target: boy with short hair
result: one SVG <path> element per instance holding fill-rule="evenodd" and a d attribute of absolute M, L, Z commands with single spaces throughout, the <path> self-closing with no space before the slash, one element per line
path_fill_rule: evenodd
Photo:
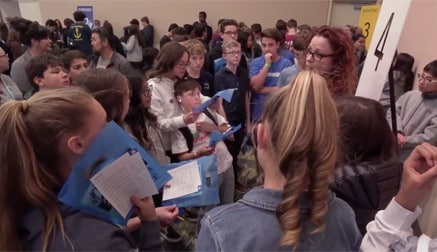
<path fill-rule="evenodd" d="M 401 96 L 396 103 L 396 108 L 397 134 L 398 142 L 400 146 L 400 159 L 405 160 L 412 150 L 418 145 L 425 142 L 435 145 L 437 144 L 437 61 L 436 59 L 425 66 L 422 73 L 418 74 L 419 84 L 418 86 L 419 90 L 410 91 Z M 391 111 L 388 110 L 387 115 L 387 119 L 391 124 Z"/>
<path fill-rule="evenodd" d="M 279 51 L 281 48 L 282 36 L 280 32 L 274 28 L 270 28 L 263 31 L 261 34 L 262 47 L 264 55 L 253 60 L 250 66 L 249 74 L 250 78 L 250 84 L 252 88 L 251 111 L 251 119 L 256 120 L 260 119 L 264 103 L 268 95 L 278 89 L 277 84 L 278 79 L 281 72 L 284 68 L 292 66 L 292 63 L 287 59 L 280 56 Z"/>
<path fill-rule="evenodd" d="M 70 85 L 70 82 L 67 73 L 63 67 L 61 59 L 53 55 L 49 54 L 42 54 L 44 55 L 37 56 L 31 59 L 29 63 L 26 67 L 26 71 L 28 79 L 32 86 L 32 89 L 24 95 L 24 98 L 27 99 L 35 93 L 40 90 L 58 88 L 68 86 Z"/>
<path fill-rule="evenodd" d="M 297 33 L 297 22 L 295 19 L 291 19 L 287 22 L 286 26 L 287 28 L 287 32 L 285 35 L 285 47 L 287 50 L 291 50 L 293 47 L 293 41 L 294 37 Z"/>
<path fill-rule="evenodd" d="M 196 122 L 187 126 L 189 130 L 188 132 L 180 129 L 183 134 L 185 139 L 172 139 L 172 142 L 180 142 L 175 146 L 182 146 L 180 143 L 184 141 L 189 151 L 182 153 L 172 153 L 178 155 L 180 161 L 194 159 L 215 153 L 217 160 L 217 168 L 219 184 L 219 192 L 221 204 L 233 203 L 234 193 L 234 175 L 232 167 L 232 157 L 222 141 L 218 142 L 215 147 L 209 146 L 210 134 L 215 130 L 222 132 L 228 131 L 229 125 L 223 117 L 216 112 L 220 103 L 216 102 L 210 106 L 207 110 L 200 114 Z M 196 107 L 200 105 L 202 101 L 200 93 L 200 86 L 195 80 L 185 80 L 178 82 L 175 86 L 175 93 L 176 99 L 185 112 L 189 112 Z M 172 152 L 176 151 L 172 145 Z"/>
<path fill-rule="evenodd" d="M 204 64 L 205 60 L 205 56 L 206 50 L 202 42 L 196 39 L 191 39 L 186 42 L 185 47 L 187 48 L 189 55 L 189 63 L 187 67 L 187 75 L 186 79 L 191 79 L 196 81 L 200 84 L 201 88 L 201 93 L 206 96 L 211 97 L 214 95 L 214 91 L 213 76 L 208 72 L 203 69 Z"/>
<path fill-rule="evenodd" d="M 250 108 L 249 101 L 250 81 L 248 73 L 246 69 L 239 66 L 239 64 L 241 57 L 241 45 L 237 41 L 231 40 L 223 43 L 222 47 L 223 57 L 226 61 L 226 66 L 214 76 L 214 90 L 218 92 L 223 90 L 237 88 L 230 102 L 223 101 L 222 104 L 229 123 L 234 126 L 241 124 L 243 130 L 237 131 L 234 135 L 234 141 L 225 140 L 225 142 L 233 158 L 234 176 L 237 184 L 238 172 L 237 158 L 246 133 L 249 132 L 250 122 Z"/>
<path fill-rule="evenodd" d="M 224 19 L 220 24 L 220 31 L 221 43 L 216 43 L 216 45 L 208 52 L 207 57 L 207 71 L 213 75 L 219 72 L 223 68 L 225 64 L 222 58 L 222 43 L 232 40 L 237 40 L 238 34 L 238 24 L 236 20 L 230 19 Z M 240 66 L 247 69 L 247 63 L 244 57 L 242 57 L 239 63 Z"/>
<path fill-rule="evenodd" d="M 277 84 L 279 88 L 283 87 L 289 84 L 292 79 L 301 71 L 305 69 L 306 65 L 306 52 L 309 44 L 313 36 L 312 32 L 307 30 L 303 30 L 294 36 L 293 41 L 292 51 L 294 55 L 295 59 L 295 64 L 282 70 L 279 77 Z"/>

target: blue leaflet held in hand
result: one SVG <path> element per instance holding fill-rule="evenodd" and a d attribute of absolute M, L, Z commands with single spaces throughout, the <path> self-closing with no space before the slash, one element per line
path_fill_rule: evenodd
<path fill-rule="evenodd" d="M 238 88 L 235 88 L 231 89 L 226 89 L 218 92 L 213 96 L 215 97 L 217 96 L 223 98 L 225 101 L 230 102 L 231 102 L 232 97 L 234 93 L 237 89 Z"/>
<path fill-rule="evenodd" d="M 230 128 L 230 129 L 223 133 L 221 133 L 218 131 L 213 131 L 210 136 L 210 141 L 208 146 L 213 147 L 211 146 L 215 146 L 217 142 L 224 140 L 232 135 L 236 132 L 241 129 L 241 124 L 238 125 Z"/>
<path fill-rule="evenodd" d="M 196 207 L 205 206 L 216 205 L 220 203 L 218 188 L 218 178 L 216 160 L 216 155 L 209 155 L 193 160 L 170 164 L 163 167 L 164 169 L 169 170 L 176 168 L 184 164 L 195 161 L 198 163 L 201 180 L 201 186 L 199 191 L 182 197 L 171 199 L 172 200 L 163 201 L 163 206 L 166 206 L 175 204 L 179 207 Z M 171 187 L 171 180 L 170 185 Z"/>
<path fill-rule="evenodd" d="M 161 188 L 171 177 L 152 157 L 121 128 L 114 122 L 110 122 L 86 151 L 79 159 L 58 195 L 58 200 L 76 209 L 92 214 L 115 224 L 124 225 L 126 224 L 130 214 L 124 219 L 98 191 L 91 183 L 90 178 L 99 171 L 130 150 L 134 150 L 138 151 L 147 167 L 150 174 L 157 188 Z"/>
<path fill-rule="evenodd" d="M 194 114 L 195 113 L 199 113 L 203 111 L 209 107 L 212 104 L 220 97 L 226 101 L 229 102 L 231 101 L 234 91 L 238 89 L 235 88 L 233 89 L 228 89 L 218 92 L 211 98 L 202 103 L 201 105 L 196 108 L 193 109 Z"/>

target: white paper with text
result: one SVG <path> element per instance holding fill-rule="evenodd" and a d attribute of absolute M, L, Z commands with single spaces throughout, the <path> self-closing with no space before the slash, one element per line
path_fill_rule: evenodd
<path fill-rule="evenodd" d="M 130 199 L 131 196 L 136 196 L 140 198 L 148 197 L 158 193 L 158 192 L 145 164 L 138 152 L 132 155 L 126 153 L 109 165 L 104 168 L 91 178 L 91 182 L 98 190 L 125 219 L 126 217 L 133 206 Z"/>
<path fill-rule="evenodd" d="M 173 178 L 169 181 L 170 187 L 165 187 L 163 193 L 163 201 L 164 201 L 184 196 L 194 193 L 199 191 L 201 186 L 201 181 L 199 169 L 197 161 L 193 161 L 173 169 L 169 170 L 168 172 Z"/>

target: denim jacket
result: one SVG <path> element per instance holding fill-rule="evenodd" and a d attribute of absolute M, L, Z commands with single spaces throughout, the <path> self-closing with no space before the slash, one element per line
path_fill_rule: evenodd
<path fill-rule="evenodd" d="M 202 220 L 201 227 L 196 246 L 196 251 L 289 251 L 293 248 L 280 247 L 279 244 L 283 233 L 276 215 L 276 208 L 282 200 L 282 191 L 259 188 L 255 188 L 250 191 L 239 201 L 235 203 L 218 207 L 207 213 Z M 340 199 L 336 198 L 334 194 L 330 194 L 328 204 L 328 211 L 325 217 L 326 227 L 323 232 L 314 235 L 308 234 L 313 230 L 312 225 L 309 220 L 304 220 L 301 239 L 296 251 L 306 250 L 311 251 L 329 250 L 336 251 L 358 251 L 362 238 L 355 222 L 354 212 L 345 202 Z M 302 215 L 303 219 L 307 219 L 310 202 L 304 194 L 301 203 Z"/>

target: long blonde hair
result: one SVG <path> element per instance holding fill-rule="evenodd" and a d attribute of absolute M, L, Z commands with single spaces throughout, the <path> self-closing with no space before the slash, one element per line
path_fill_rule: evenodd
<path fill-rule="evenodd" d="M 279 160 L 279 169 L 287 181 L 284 187 L 283 200 L 277 207 L 277 214 L 283 233 L 280 246 L 286 246 L 297 247 L 300 239 L 304 222 L 301 216 L 301 197 L 307 189 L 312 203 L 309 213 L 310 218 L 315 227 L 311 234 L 322 232 L 325 227 L 324 217 L 328 210 L 329 183 L 328 179 L 333 173 L 336 162 L 338 121 L 336 108 L 329 92 L 324 78 L 314 72 L 302 71 L 291 84 L 275 93 L 268 99 L 263 112 L 262 121 L 267 122 L 270 127 L 272 147 Z"/>
<path fill-rule="evenodd" d="M 17 232 L 17 225 L 25 212 L 34 209 L 39 209 L 44 217 L 44 222 L 42 242 L 42 251 L 48 250 L 51 239 L 57 228 L 59 228 L 63 237 L 68 240 L 64 233 L 62 217 L 57 204 L 56 191 L 62 186 L 63 182 L 58 173 L 58 166 L 62 157 L 58 150 L 61 138 L 64 134 L 74 132 L 83 128 L 91 113 L 90 106 L 86 106 L 92 101 L 93 97 L 79 88 L 62 88 L 39 92 L 26 101 L 10 101 L 0 107 L 0 158 L 1 162 L 0 183 L 0 250 L 18 250 L 22 249 Z"/>

